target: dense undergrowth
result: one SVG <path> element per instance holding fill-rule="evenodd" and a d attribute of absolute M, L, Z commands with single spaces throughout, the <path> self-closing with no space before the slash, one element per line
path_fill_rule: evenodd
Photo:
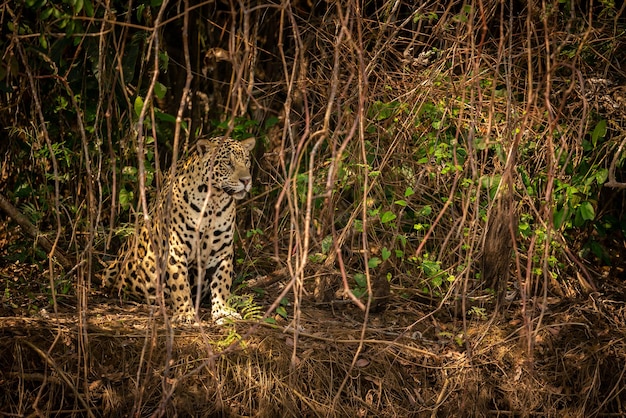
<path fill-rule="evenodd" d="M 408 1 L 322 2 L 176 2 L 154 1 L 30 0 L 4 3 L 1 9 L 0 122 L 4 127 L 0 184 L 3 195 L 79 265 L 68 276 L 45 251 L 26 243 L 5 253 L 5 266 L 16 262 L 42 264 L 54 304 L 56 293 L 77 295 L 79 311 L 88 310 L 94 274 L 134 226 L 136 217 L 163 182 L 169 167 L 202 135 L 256 136 L 255 185 L 249 201 L 240 207 L 237 257 L 240 292 L 264 293 L 248 283 L 251 278 L 273 274 L 292 289 L 277 304 L 280 316 L 299 323 L 303 299 L 325 304 L 344 298 L 368 311 L 383 308 L 390 297 L 394 304 L 421 302 L 450 313 L 448 320 L 480 320 L 519 305 L 520 335 L 529 362 L 538 354 L 534 349 L 549 298 L 576 300 L 623 285 L 623 171 L 626 103 L 626 7 L 612 2 L 530 1 L 412 2 Z M 466 331 L 455 336 L 458 345 L 469 348 L 473 345 Z"/>

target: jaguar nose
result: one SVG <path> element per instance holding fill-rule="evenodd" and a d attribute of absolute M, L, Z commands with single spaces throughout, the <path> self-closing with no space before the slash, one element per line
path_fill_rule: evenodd
<path fill-rule="evenodd" d="M 248 189 L 250 187 L 251 183 L 251 177 L 249 176 L 245 177 L 240 178 L 240 181 L 243 185 L 245 189 Z"/>

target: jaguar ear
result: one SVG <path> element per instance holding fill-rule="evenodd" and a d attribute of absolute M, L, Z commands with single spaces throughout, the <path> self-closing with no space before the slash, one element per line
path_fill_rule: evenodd
<path fill-rule="evenodd" d="M 212 152 L 217 146 L 217 142 L 213 140 L 207 139 L 201 139 L 196 142 L 196 146 L 197 152 L 201 155 L 205 155 Z"/>
<path fill-rule="evenodd" d="M 251 151 L 254 149 L 256 143 L 256 139 L 255 137 L 251 137 L 240 142 L 244 149 L 245 149 L 250 152 Z"/>

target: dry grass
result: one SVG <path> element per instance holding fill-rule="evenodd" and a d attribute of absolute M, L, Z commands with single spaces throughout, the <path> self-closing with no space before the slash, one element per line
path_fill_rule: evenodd
<path fill-rule="evenodd" d="M 625 303 L 590 301 L 583 304 L 552 304 L 535 339 L 535 361 L 528 362 L 520 320 L 470 321 L 465 332 L 459 324 L 442 322 L 412 301 L 394 301 L 394 307 L 374 317 L 362 333 L 362 314 L 351 308 L 343 308 L 332 314 L 309 305 L 303 311 L 299 332 L 250 320 L 227 327 L 185 327 L 168 331 L 158 318 L 151 318 L 145 307 L 117 307 L 100 303 L 90 314 L 82 332 L 73 312 L 59 314 L 57 318 L 1 317 L 0 322 L 0 381 L 4 390 L 0 400 L 1 410 L 7 417 L 32 414 L 75 416 L 222 416 L 291 417 L 335 416 L 339 417 L 532 416 L 561 417 L 618 416 L 624 413 L 626 356 Z M 234 334 L 241 336 L 228 346 Z"/>

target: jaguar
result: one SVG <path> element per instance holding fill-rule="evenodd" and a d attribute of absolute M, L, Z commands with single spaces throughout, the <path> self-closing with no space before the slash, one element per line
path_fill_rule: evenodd
<path fill-rule="evenodd" d="M 104 286 L 119 293 L 123 292 L 132 297 L 154 302 L 161 288 L 165 299 L 173 311 L 172 318 L 175 322 L 192 323 L 196 321 L 196 295 L 203 299 L 210 294 L 212 320 L 222 324 L 226 318 L 239 318 L 239 314 L 228 305 L 233 277 L 234 231 L 236 210 L 235 201 L 243 199 L 251 189 L 250 154 L 255 145 L 255 138 L 239 141 L 225 137 L 198 140 L 190 156 L 177 165 L 175 178 L 166 181 L 149 212 L 154 215 L 149 225 L 144 221 L 138 222 L 138 233 L 129 239 L 120 255 L 104 271 L 102 281 Z"/>

